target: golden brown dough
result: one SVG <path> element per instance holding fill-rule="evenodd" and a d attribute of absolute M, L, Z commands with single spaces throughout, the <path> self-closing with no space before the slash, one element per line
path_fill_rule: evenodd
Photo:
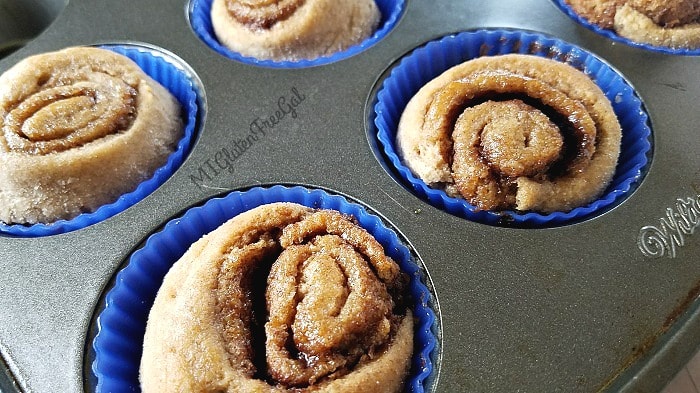
<path fill-rule="evenodd" d="M 648 16 L 640 12 L 629 5 L 625 5 L 618 10 L 615 16 L 615 29 L 619 35 L 630 39 L 636 42 L 646 43 L 657 46 L 662 46 L 674 48 L 682 48 L 695 49 L 700 48 L 700 20 L 670 28 L 658 25 Z"/>
<path fill-rule="evenodd" d="M 413 319 L 403 294 L 406 278 L 392 259 L 385 255 L 382 246 L 367 232 L 345 216 L 331 210 L 316 210 L 292 203 L 276 203 L 262 206 L 238 215 L 195 243 L 169 271 L 159 291 L 148 318 L 140 374 L 142 392 L 355 392 L 359 391 L 400 392 L 409 369 L 413 344 Z"/>
<path fill-rule="evenodd" d="M 377 28 L 381 16 L 378 8 L 373 0 L 214 0 L 211 9 L 212 26 L 219 41 L 228 48 L 243 55 L 260 59 L 297 61 L 303 59 L 313 59 L 339 52 L 359 43 L 372 35 Z"/>
<path fill-rule="evenodd" d="M 622 36 L 636 42 L 675 48 L 686 48 L 691 49 L 700 48 L 700 0 L 571 0 L 565 0 L 575 12 L 594 24 L 604 29 L 610 29 Z"/>
<path fill-rule="evenodd" d="M 628 5 L 650 18 L 657 25 L 670 28 L 697 22 L 700 17 L 700 1 L 696 0 L 629 0 Z"/>
<path fill-rule="evenodd" d="M 401 117 L 397 132 L 397 146 L 404 163 L 420 178 L 432 187 L 443 189 L 451 196 L 462 197 L 482 210 L 498 210 L 511 209 L 542 212 L 567 211 L 592 201 L 606 188 L 613 176 L 620 148 L 621 130 L 611 105 L 601 90 L 583 73 L 566 64 L 535 56 L 513 54 L 478 58 L 453 67 L 423 86 L 408 103 Z"/>
<path fill-rule="evenodd" d="M 565 0 L 565 2 L 569 4 L 576 13 L 584 17 L 590 22 L 599 26 L 605 29 L 612 29 L 614 26 L 614 18 L 617 8 L 625 4 L 627 0 Z"/>
<path fill-rule="evenodd" d="M 77 47 L 26 58 L 0 76 L 0 220 L 6 223 L 48 223 L 61 219 L 70 219 L 81 213 L 93 211 L 102 205 L 113 202 L 122 194 L 132 191 L 142 181 L 152 176 L 155 170 L 164 164 L 183 134 L 179 104 L 169 92 L 143 72 L 135 63 L 126 57 L 105 49 Z"/>

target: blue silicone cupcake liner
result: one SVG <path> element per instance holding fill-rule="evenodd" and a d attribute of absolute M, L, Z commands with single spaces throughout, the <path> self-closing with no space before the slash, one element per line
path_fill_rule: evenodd
<path fill-rule="evenodd" d="M 319 58 L 294 61 L 277 61 L 261 59 L 243 55 L 226 47 L 219 42 L 213 30 L 211 19 L 211 12 L 212 0 L 190 0 L 189 9 L 189 17 L 191 25 L 196 35 L 217 53 L 234 60 L 258 66 L 276 68 L 303 68 L 332 63 L 355 55 L 374 45 L 386 36 L 394 27 L 397 23 L 404 7 L 404 0 L 375 0 L 381 14 L 378 30 L 371 36 L 362 42 L 343 51 Z"/>
<path fill-rule="evenodd" d="M 177 145 L 176 149 L 168 158 L 167 162 L 155 171 L 151 178 L 144 181 L 138 185 L 136 189 L 119 197 L 115 202 L 101 206 L 93 212 L 81 214 L 70 220 L 58 220 L 52 223 L 45 224 L 23 225 L 16 224 L 10 225 L 0 222 L 0 233 L 4 233 L 24 237 L 35 237 L 53 235 L 77 230 L 104 220 L 117 214 L 141 200 L 151 193 L 168 179 L 182 163 L 189 150 L 195 134 L 195 129 L 199 108 L 199 94 L 198 87 L 180 60 L 171 55 L 153 48 L 134 44 L 112 44 L 99 46 L 126 56 L 137 63 L 143 70 L 148 75 L 168 89 L 177 99 L 182 107 L 184 127 L 184 135 Z"/>
<path fill-rule="evenodd" d="M 642 49 L 657 52 L 675 55 L 683 55 L 700 56 L 700 49 L 695 49 L 675 48 L 653 45 L 630 40 L 617 34 L 614 30 L 601 28 L 597 25 L 592 23 L 585 18 L 576 13 L 564 0 L 552 0 L 557 7 L 569 17 L 586 28 L 600 35 L 608 38 L 614 41 Z"/>
<path fill-rule="evenodd" d="M 202 206 L 189 209 L 182 217 L 170 220 L 161 231 L 150 236 L 142 248 L 133 253 L 127 265 L 117 274 L 114 285 L 106 295 L 103 309 L 97 319 L 98 332 L 93 341 L 95 356 L 92 368 L 97 380 L 97 392 L 140 391 L 138 376 L 143 342 L 148 314 L 164 277 L 170 268 L 196 240 L 238 214 L 264 204 L 276 202 L 292 202 L 315 208 L 332 209 L 354 216 L 360 225 L 369 232 L 380 242 L 387 252 L 410 277 L 409 289 L 415 301 L 414 310 L 416 321 L 415 347 L 411 375 L 406 387 L 407 392 L 424 392 L 433 372 L 432 354 L 437 344 L 436 333 L 436 317 L 433 311 L 434 298 L 424 283 L 424 275 L 408 249 L 393 230 L 389 229 L 380 218 L 367 212 L 365 208 L 342 197 L 317 189 L 309 189 L 297 186 L 290 188 L 278 185 L 268 188 L 257 187 L 246 191 L 235 191 L 222 198 L 211 199 Z"/>
<path fill-rule="evenodd" d="M 379 142 L 385 156 L 396 171 L 399 178 L 418 196 L 431 204 L 452 214 L 474 221 L 494 225 L 525 227 L 551 227 L 580 221 L 607 210 L 619 203 L 636 187 L 643 176 L 651 146 L 651 132 L 647 115 L 639 98 L 634 90 L 618 72 L 592 54 L 561 40 L 534 33 L 504 30 L 480 30 L 447 36 L 418 48 L 401 60 L 383 83 L 377 95 L 374 121 Z M 568 212 L 556 212 L 548 214 L 512 211 L 496 212 L 480 210 L 462 199 L 449 197 L 444 191 L 432 188 L 416 177 L 402 161 L 395 148 L 395 140 L 398 123 L 404 109 L 411 97 L 425 84 L 452 66 L 482 56 L 495 56 L 510 53 L 530 54 L 550 58 L 567 63 L 587 74 L 602 90 L 611 102 L 622 127 L 621 152 L 615 174 L 610 185 L 601 197 L 590 204 L 576 208 Z"/>

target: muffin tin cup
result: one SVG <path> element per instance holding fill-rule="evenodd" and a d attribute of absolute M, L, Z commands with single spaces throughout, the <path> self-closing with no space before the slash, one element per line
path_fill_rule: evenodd
<path fill-rule="evenodd" d="M 570 18 L 581 25 L 599 35 L 620 43 L 633 47 L 654 52 L 675 55 L 700 56 L 700 49 L 674 48 L 655 45 L 633 41 L 628 38 L 618 35 L 614 30 L 601 28 L 575 12 L 565 0 L 552 0 L 555 5 L 565 14 Z"/>
<path fill-rule="evenodd" d="M 26 237 L 35 237 L 53 235 L 77 230 L 102 221 L 119 213 L 138 202 L 150 194 L 167 180 L 183 162 L 193 142 L 196 131 L 197 118 L 201 114 L 199 86 L 195 82 L 192 75 L 186 70 L 184 63 L 173 55 L 153 47 L 136 43 L 132 44 L 105 44 L 97 46 L 115 52 L 130 58 L 147 74 L 166 88 L 180 103 L 184 127 L 184 135 L 179 141 L 174 152 L 170 154 L 165 164 L 156 170 L 150 178 L 142 182 L 131 192 L 121 195 L 116 201 L 102 206 L 92 212 L 81 214 L 69 220 L 60 220 L 50 223 L 40 223 L 32 225 L 10 224 L 0 222 L 0 233 Z"/>
<path fill-rule="evenodd" d="M 414 352 L 411 373 L 406 385 L 406 391 L 417 393 L 427 391 L 426 384 L 434 382 L 432 353 L 438 344 L 436 336 L 436 315 L 433 310 L 435 298 L 424 282 L 427 276 L 415 256 L 393 230 L 375 214 L 370 213 L 362 206 L 339 195 L 334 195 L 320 189 L 311 189 L 298 186 L 288 187 L 278 185 L 267 188 L 258 187 L 243 191 L 235 191 L 223 197 L 211 199 L 201 206 L 189 209 L 182 216 L 167 223 L 161 231 L 150 236 L 143 247 L 133 253 L 125 267 L 117 273 L 114 285 L 106 294 L 104 307 L 99 314 L 97 320 L 98 332 L 93 341 L 95 356 L 92 368 L 97 378 L 97 392 L 139 391 L 138 373 L 146 324 L 149 312 L 164 277 L 172 265 L 183 255 L 190 245 L 234 216 L 258 206 L 275 202 L 292 202 L 318 209 L 333 209 L 356 218 L 359 225 L 373 235 L 384 248 L 386 253 L 397 262 L 402 270 L 410 276 L 409 291 L 414 300 L 415 330 Z"/>
<path fill-rule="evenodd" d="M 67 0 L 26 0 L 22 1 L 14 0 L 0 0 L 0 59 L 6 56 L 25 45 L 38 35 L 49 25 L 55 20 L 67 3 Z"/>
<path fill-rule="evenodd" d="M 332 63 L 348 58 L 364 51 L 383 39 L 397 24 L 403 11 L 404 5 L 404 0 L 375 0 L 381 13 L 381 17 L 377 31 L 359 44 L 354 45 L 343 51 L 314 59 L 307 59 L 296 61 L 276 61 L 264 59 L 259 59 L 241 54 L 230 49 L 219 42 L 213 30 L 211 19 L 211 12 L 212 0 L 190 0 L 188 11 L 188 17 L 195 34 L 205 43 L 217 53 L 233 60 L 257 66 L 276 68 L 303 68 Z"/>
<path fill-rule="evenodd" d="M 476 30 L 450 35 L 430 42 L 418 48 L 403 58 L 384 81 L 377 95 L 374 123 L 377 129 L 377 138 L 391 167 L 397 171 L 399 179 L 418 196 L 431 204 L 452 214 L 474 221 L 494 225 L 536 228 L 559 226 L 578 222 L 601 214 L 620 203 L 636 188 L 643 177 L 651 150 L 651 131 L 648 117 L 640 99 L 626 79 L 604 61 L 585 50 L 556 38 L 537 33 L 512 30 Z M 590 203 L 567 212 L 555 212 L 547 214 L 532 212 L 481 210 L 463 199 L 448 196 L 443 190 L 429 187 L 425 182 L 415 176 L 402 160 L 395 146 L 396 133 L 402 112 L 408 102 L 422 86 L 448 69 L 463 62 L 483 56 L 495 56 L 511 53 L 529 54 L 564 62 L 585 73 L 600 87 L 611 102 L 622 128 L 621 151 L 614 177 L 602 196 Z"/>

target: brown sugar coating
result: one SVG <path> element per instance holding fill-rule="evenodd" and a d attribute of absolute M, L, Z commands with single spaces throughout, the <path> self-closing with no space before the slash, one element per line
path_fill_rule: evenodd
<path fill-rule="evenodd" d="M 565 2 L 569 4 L 575 12 L 585 18 L 589 21 L 601 27 L 601 28 L 610 29 L 614 27 L 614 18 L 617 8 L 625 4 L 627 0 L 565 0 Z"/>
<path fill-rule="evenodd" d="M 649 17 L 658 25 L 671 28 L 696 22 L 700 19 L 700 0 L 629 0 L 628 3 L 633 8 Z"/>
<path fill-rule="evenodd" d="M 342 51 L 370 37 L 377 29 L 381 16 L 380 12 L 374 0 L 347 0 L 343 1 L 327 0 L 214 0 L 211 9 L 212 27 L 217 38 L 222 45 L 240 54 L 263 60 L 288 61 L 296 61 L 304 59 L 314 59 Z"/>
<path fill-rule="evenodd" d="M 465 110 L 456 123 L 453 135 L 454 147 L 453 175 L 460 193 L 482 209 L 490 210 L 507 208 L 515 204 L 515 195 L 517 191 L 512 183 L 518 177 L 546 174 L 551 165 L 559 160 L 564 141 L 556 125 L 546 116 L 519 100 L 497 102 L 489 101 Z"/>
<path fill-rule="evenodd" d="M 474 117 L 482 117 L 481 122 L 485 123 L 481 135 L 481 144 L 482 154 L 490 164 L 500 172 L 510 177 L 521 176 L 532 176 L 542 172 L 546 172 L 551 165 L 559 159 L 564 142 L 563 138 L 555 124 L 545 115 L 519 100 L 497 102 L 489 101 L 463 113 L 464 118 L 458 121 L 470 124 L 477 121 Z M 500 117 L 491 120 L 482 116 L 490 117 L 493 113 L 499 113 Z"/>
<path fill-rule="evenodd" d="M 464 198 L 479 209 L 488 210 L 510 209 L 542 212 L 567 211 L 591 201 L 603 191 L 612 178 L 620 150 L 621 130 L 611 105 L 602 92 L 586 75 L 570 66 L 553 60 L 527 55 L 505 55 L 478 58 L 453 67 L 428 83 L 409 101 L 402 115 L 397 133 L 397 146 L 404 162 L 414 173 L 431 187 L 443 189 L 451 196 Z"/>
<path fill-rule="evenodd" d="M 120 196 L 135 189 L 139 183 L 151 177 L 156 169 L 164 165 L 183 134 L 179 103 L 167 90 L 147 75 L 129 58 L 106 49 L 77 47 L 28 57 L 0 76 L 0 220 L 9 223 L 48 223 L 61 219 L 69 219 L 114 201 Z"/>
<path fill-rule="evenodd" d="M 578 14 L 592 23 L 604 29 L 614 30 L 617 34 L 636 42 L 668 47 L 693 49 L 700 48 L 700 0 L 563 0 Z"/>
<path fill-rule="evenodd" d="M 399 283 L 400 273 L 395 263 L 386 257 L 381 247 L 372 236 L 352 224 L 337 212 L 324 211 L 315 213 L 302 221 L 285 227 L 280 242 L 284 248 L 273 268 L 268 279 L 267 303 L 271 319 L 266 326 L 269 370 L 274 379 L 293 386 L 304 386 L 331 374 L 339 375 L 348 374 L 348 367 L 356 363 L 364 356 L 373 357 L 391 337 L 393 301 L 388 289 Z M 306 356 L 302 359 L 294 358 L 287 349 L 289 340 Z M 298 285 L 299 301 L 286 294 L 293 293 Z M 307 358 L 315 358 L 314 362 L 307 362 Z"/>
<path fill-rule="evenodd" d="M 401 390 L 410 364 L 413 343 L 413 322 L 403 294 L 407 278 L 374 238 L 345 215 L 329 210 L 316 210 L 290 203 L 276 203 L 261 206 L 235 217 L 194 244 L 169 272 L 158 294 L 148 319 L 140 375 L 142 391 L 279 392 L 349 392 L 364 391 L 397 392 Z"/>
<path fill-rule="evenodd" d="M 280 1 L 258 0 L 250 0 L 246 1 L 240 0 L 227 0 L 226 7 L 231 16 L 241 23 L 259 29 L 268 29 L 273 25 L 288 18 L 304 3 L 304 0 L 284 0 Z"/>
<path fill-rule="evenodd" d="M 116 132 L 120 132 L 130 127 L 136 115 L 136 102 L 137 92 L 136 87 L 125 83 L 111 83 L 111 77 L 104 74 L 96 73 L 87 75 L 88 81 L 67 85 L 60 85 L 37 92 L 12 108 L 8 108 L 3 127 L 3 133 L 9 150 L 37 154 L 48 154 L 52 152 L 59 152 L 83 145 Z M 56 79 L 64 77 L 66 71 L 60 71 L 50 76 Z"/>

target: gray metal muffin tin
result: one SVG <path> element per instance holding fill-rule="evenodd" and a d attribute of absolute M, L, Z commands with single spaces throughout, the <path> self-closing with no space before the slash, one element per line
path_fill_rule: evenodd
<path fill-rule="evenodd" d="M 42 238 L 0 237 L 0 392 L 93 392 L 95 381 L 91 369 L 94 316 L 110 280 L 141 242 L 168 220 L 215 195 L 260 184 L 296 184 L 325 188 L 360 200 L 392 222 L 409 241 L 430 275 L 437 300 L 439 342 L 434 358 L 436 368 L 429 391 L 439 392 L 585 392 L 596 391 L 659 392 L 700 346 L 700 237 L 697 214 L 687 214 L 677 200 L 700 199 L 700 149 L 698 99 L 700 95 L 700 59 L 647 52 L 608 40 L 574 23 L 549 0 L 451 1 L 408 0 L 398 26 L 373 48 L 343 61 L 305 69 L 271 69 L 242 64 L 218 55 L 195 36 L 187 20 L 186 1 L 156 0 L 68 0 L 43 0 L 0 1 L 0 8 L 23 3 L 61 11 L 49 27 L 21 49 L 0 61 L 0 73 L 28 55 L 75 45 L 133 42 L 147 43 L 174 53 L 189 65 L 203 86 L 204 108 L 196 141 L 187 159 L 173 177 L 144 200 L 112 218 L 81 230 Z M 610 63 L 633 84 L 646 105 L 653 127 L 653 157 L 639 188 L 618 207 L 586 222 L 549 229 L 513 229 L 479 224 L 442 212 L 413 195 L 393 178 L 374 149 L 372 118 L 377 84 L 396 60 L 427 41 L 451 33 L 481 28 L 514 28 L 542 32 L 583 47 Z M 198 187 L 191 178 L 215 158 L 217 150 L 247 136 L 252 120 L 274 115 L 280 98 L 292 95 L 294 89 L 305 97 L 295 116 L 288 115 L 236 159 L 230 170 L 222 170 Z M 670 239 L 674 247 L 658 257 L 646 256 L 640 237 L 656 234 L 656 240 Z M 670 229 L 663 236 L 663 218 L 686 216 L 687 231 Z"/>

